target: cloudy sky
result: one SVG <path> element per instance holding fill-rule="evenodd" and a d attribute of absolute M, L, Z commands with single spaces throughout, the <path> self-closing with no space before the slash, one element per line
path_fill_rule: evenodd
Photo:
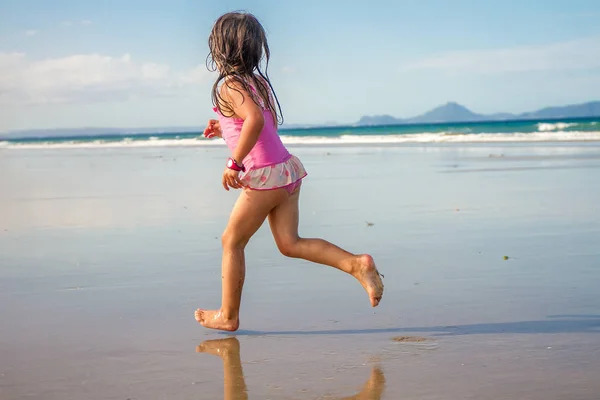
<path fill-rule="evenodd" d="M 389 114 L 399 117 L 414 116 L 446 101 L 456 101 L 482 113 L 530 111 L 545 106 L 600 100 L 600 0 L 484 0 L 371 0 L 318 0 L 142 0 L 0 0 L 0 131 L 32 128 L 198 126 L 212 116 L 210 90 L 214 76 L 206 70 L 207 38 L 214 20 L 224 12 L 241 9 L 255 13 L 267 30 L 272 52 L 271 74 L 287 123 L 355 122 L 364 114 Z"/>

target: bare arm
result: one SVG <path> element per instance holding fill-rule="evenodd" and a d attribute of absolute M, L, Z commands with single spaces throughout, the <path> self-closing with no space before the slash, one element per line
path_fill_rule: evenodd
<path fill-rule="evenodd" d="M 264 125 L 264 117 L 262 109 L 253 101 L 249 93 L 243 90 L 241 85 L 234 85 L 241 93 L 229 88 L 223 84 L 224 97 L 228 99 L 231 103 L 235 116 L 244 120 L 237 146 L 233 152 L 232 156 L 238 163 L 242 163 L 244 158 L 248 155 L 257 142 Z"/>

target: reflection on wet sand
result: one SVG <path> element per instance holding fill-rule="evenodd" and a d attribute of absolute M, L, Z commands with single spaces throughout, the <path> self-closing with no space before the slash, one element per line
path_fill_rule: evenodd
<path fill-rule="evenodd" d="M 244 377 L 240 353 L 240 344 L 237 338 L 231 337 L 226 339 L 208 340 L 203 342 L 197 346 L 196 352 L 212 354 L 221 357 L 223 361 L 224 375 L 224 400 L 248 400 L 248 392 Z M 371 375 L 359 393 L 350 397 L 337 398 L 340 400 L 381 400 L 385 387 L 385 378 L 382 370 L 377 366 L 372 369 Z"/>

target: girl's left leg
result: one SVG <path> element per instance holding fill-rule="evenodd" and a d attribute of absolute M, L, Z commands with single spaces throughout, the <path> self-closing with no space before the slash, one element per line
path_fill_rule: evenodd
<path fill-rule="evenodd" d="M 298 235 L 299 215 L 299 206 L 300 186 L 290 196 L 272 210 L 269 215 L 269 223 L 276 243 L 281 253 L 289 257 L 298 258 L 336 268 L 355 277 L 366 291 L 369 297 L 370 304 L 374 307 L 380 303 L 384 288 L 379 273 L 372 257 L 367 254 L 353 254 L 326 240 L 319 238 L 303 238 Z"/>
<path fill-rule="evenodd" d="M 197 321 L 208 328 L 230 331 L 236 331 L 239 327 L 239 312 L 245 275 L 245 247 L 250 239 L 263 223 L 270 211 L 287 198 L 289 193 L 284 189 L 261 191 L 243 189 L 233 208 L 228 224 L 222 237 L 223 254 L 222 261 L 222 302 L 220 310 L 208 310 L 198 309 L 195 316 Z"/>

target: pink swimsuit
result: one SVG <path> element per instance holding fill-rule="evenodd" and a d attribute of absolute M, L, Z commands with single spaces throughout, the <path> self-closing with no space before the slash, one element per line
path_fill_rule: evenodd
<path fill-rule="evenodd" d="M 279 137 L 276 124 L 270 111 L 261 100 L 259 96 L 256 96 L 263 110 L 264 120 L 264 126 L 255 145 L 242 162 L 246 168 L 246 172 L 241 172 L 239 176 L 241 181 L 248 188 L 256 190 L 271 190 L 285 187 L 289 193 L 293 193 L 300 185 L 302 180 L 307 174 L 300 160 L 295 156 L 289 153 Z M 223 116 L 215 106 L 213 110 L 217 113 L 222 132 L 222 136 L 231 152 L 236 148 L 244 121 L 243 119 Z M 250 85 L 255 95 L 257 91 Z"/>

